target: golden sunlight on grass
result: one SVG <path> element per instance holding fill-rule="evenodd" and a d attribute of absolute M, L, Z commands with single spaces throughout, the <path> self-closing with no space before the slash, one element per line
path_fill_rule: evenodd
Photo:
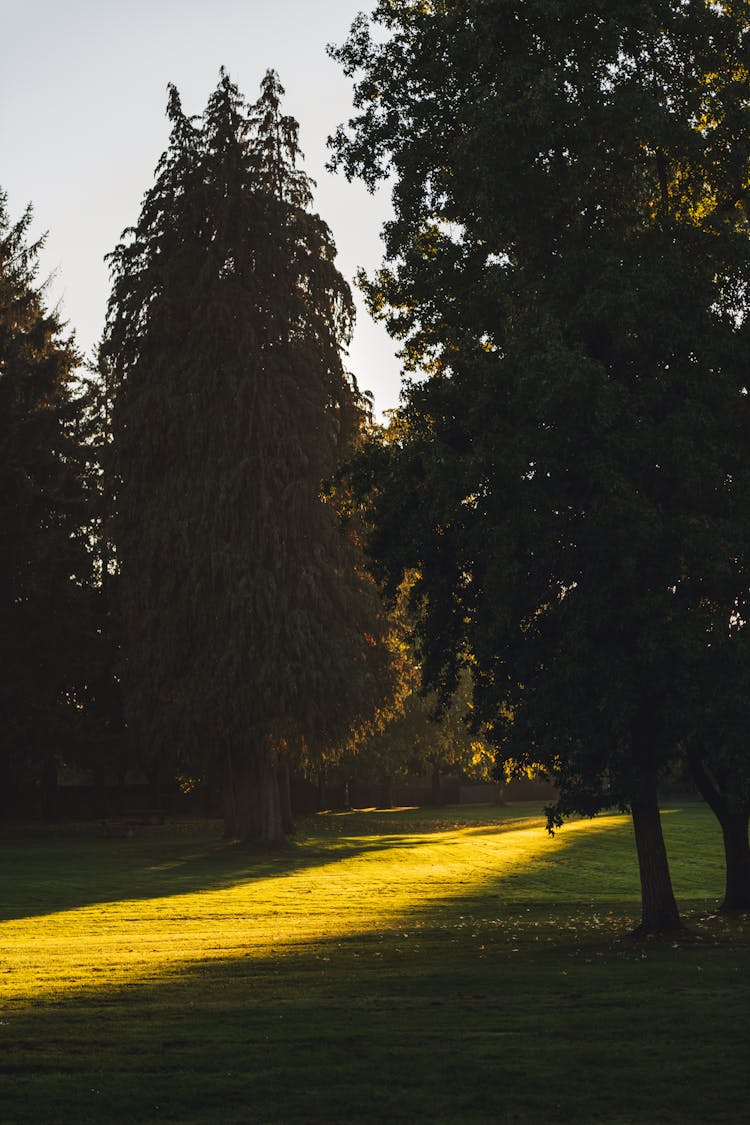
<path fill-rule="evenodd" d="M 16 1008 L 79 991 L 147 984 L 205 960 L 275 955 L 327 939 L 418 924 L 419 913 L 451 898 L 472 893 L 503 896 L 503 883 L 517 872 L 544 877 L 544 867 L 558 862 L 574 838 L 624 826 L 628 818 L 616 816 L 568 824 L 553 840 L 545 833 L 541 818 L 476 827 L 451 827 L 429 833 L 363 837 L 338 835 L 329 844 L 317 837 L 298 843 L 291 854 L 273 863 L 269 874 L 257 874 L 269 868 L 264 859 L 248 855 L 246 873 L 238 878 L 236 863 L 225 885 L 181 893 L 178 862 L 174 863 L 176 892 L 165 896 L 105 902 L 8 921 L 1 925 L 0 999 Z M 171 861 L 149 867 L 168 873 Z"/>

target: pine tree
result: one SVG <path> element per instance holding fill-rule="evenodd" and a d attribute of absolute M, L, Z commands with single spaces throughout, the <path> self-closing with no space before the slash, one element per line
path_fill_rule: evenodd
<path fill-rule="evenodd" d="M 138 220 L 111 257 L 113 279 L 105 346 L 115 383 L 114 440 L 116 531 L 125 650 L 125 706 L 129 735 L 155 773 L 179 761 L 202 765 L 222 775 L 227 833 L 272 843 L 283 835 L 278 773 L 286 763 L 342 745 L 376 705 L 382 690 L 378 669 L 383 660 L 374 590 L 357 560 L 356 544 L 341 531 L 334 505 L 325 501 L 324 484 L 356 439 L 364 404 L 341 359 L 354 316 L 349 288 L 334 265 L 335 250 L 328 227 L 310 211 L 311 182 L 298 168 L 297 124 L 280 112 L 281 87 L 273 71 L 265 75 L 259 100 L 249 107 L 224 72 L 200 119 L 187 118 L 173 86 L 169 96 L 170 142 Z"/>
<path fill-rule="evenodd" d="M 76 750 L 77 765 L 92 771 L 98 796 L 100 814 L 106 815 L 105 783 L 107 775 L 123 776 L 128 768 L 142 766 L 138 761 L 128 760 L 128 749 L 123 729 L 121 684 L 119 675 L 121 628 L 119 616 L 117 556 L 112 536 L 113 505 L 112 484 L 112 373 L 99 344 L 93 360 L 86 363 L 77 400 L 77 430 L 82 458 L 86 521 L 84 532 L 90 560 L 90 578 L 87 584 L 87 598 L 91 628 L 86 638 L 85 651 L 86 676 L 80 701 L 83 714 L 82 738 Z"/>
<path fill-rule="evenodd" d="M 0 553 L 0 664 L 4 670 L 0 684 L 0 811 L 10 815 L 34 794 L 49 795 L 56 782 L 56 758 L 72 752 L 78 733 L 81 694 L 85 690 L 87 635 L 92 626 L 87 595 L 90 561 L 85 536 L 86 516 L 83 455 L 75 432 L 79 406 L 72 386 L 79 357 L 56 314 L 46 311 L 43 289 L 35 283 L 41 241 L 28 243 L 31 209 L 13 224 L 8 216 L 6 195 L 0 191 L 0 519 L 3 531 Z M 32 811 L 41 811 L 33 798 Z"/>

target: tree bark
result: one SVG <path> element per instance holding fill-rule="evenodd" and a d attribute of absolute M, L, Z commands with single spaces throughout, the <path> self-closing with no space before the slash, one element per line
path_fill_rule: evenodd
<path fill-rule="evenodd" d="M 278 767 L 278 779 L 280 798 L 280 808 L 283 833 L 286 835 L 294 834 L 295 830 L 291 799 L 291 785 L 290 772 L 288 764 L 283 764 Z"/>
<path fill-rule="evenodd" d="M 224 837 L 232 840 L 238 836 L 237 800 L 235 791 L 234 770 L 233 756 L 231 750 L 227 750 L 225 757 L 222 778 L 221 794 L 224 820 Z"/>
<path fill-rule="evenodd" d="M 225 836 L 245 842 L 271 846 L 281 844 L 285 838 L 277 770 L 268 752 L 264 749 L 254 754 L 248 751 L 244 754 L 230 752 L 227 756 L 224 790 L 225 824 Z"/>
<path fill-rule="evenodd" d="M 326 776 L 325 771 L 321 768 L 317 775 L 317 811 L 320 812 L 324 811 L 327 807 Z"/>
<path fill-rule="evenodd" d="M 390 773 L 381 778 L 380 793 L 380 798 L 379 807 L 385 809 L 391 809 L 394 805 L 394 786 L 393 777 Z"/>
<path fill-rule="evenodd" d="M 161 813 L 163 810 L 163 798 L 161 782 L 161 770 L 158 764 L 147 772 L 149 792 L 149 797 L 152 809 Z"/>
<path fill-rule="evenodd" d="M 13 810 L 18 809 L 17 791 L 15 774 L 9 748 L 0 748 L 0 820 L 9 819 Z M 3 722 L 3 717 L 0 713 L 0 722 Z"/>
<path fill-rule="evenodd" d="M 667 855 L 662 830 L 657 793 L 656 778 L 652 775 L 642 780 L 637 793 L 630 802 L 637 850 L 642 896 L 642 913 L 641 922 L 634 932 L 634 936 L 669 933 L 683 929 L 672 887 Z"/>
<path fill-rule="evenodd" d="M 750 809 L 747 802 L 739 802 L 727 797 L 716 780 L 712 777 L 699 757 L 694 754 L 690 760 L 692 773 L 700 794 L 715 814 L 721 826 L 725 856 L 725 894 L 720 910 L 729 912 L 750 910 L 750 843 L 748 839 L 748 822 L 750 818 Z"/>
<path fill-rule="evenodd" d="M 742 812 L 729 812 L 720 820 L 725 851 L 726 871 L 725 896 L 721 907 L 722 911 L 750 911 L 750 846 L 748 838 L 748 815 Z"/>
<path fill-rule="evenodd" d="M 431 786 L 432 804 L 437 807 L 442 807 L 443 803 L 443 796 L 441 783 L 442 781 L 440 766 L 435 764 L 433 767 L 431 778 Z"/>
<path fill-rule="evenodd" d="M 94 804 L 95 815 L 100 818 L 107 818 L 110 814 L 108 804 L 108 799 L 106 785 L 106 778 L 104 768 L 98 761 L 93 770 Z"/>
<path fill-rule="evenodd" d="M 54 755 L 50 754 L 43 759 L 41 770 L 42 815 L 46 821 L 53 821 L 58 818 L 59 811 L 58 804 L 58 776 L 57 761 Z"/>

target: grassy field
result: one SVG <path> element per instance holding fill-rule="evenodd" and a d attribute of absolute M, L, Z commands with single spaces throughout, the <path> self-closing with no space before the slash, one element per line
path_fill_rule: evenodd
<path fill-rule="evenodd" d="M 218 825 L 200 823 L 144 828 L 133 838 L 107 838 L 97 825 L 17 831 L 0 836 L 0 1121 L 77 1124 L 86 1122 L 277 1123 L 529 1123 L 740 1123 L 750 1120 L 749 917 L 727 920 L 715 914 L 723 879 L 719 832 L 703 806 L 667 808 L 663 816 L 675 887 L 691 931 L 687 941 L 634 944 L 623 937 L 638 917 L 638 883 L 630 825 L 622 816 L 570 824 L 550 840 L 534 807 L 409 810 L 324 815 L 302 822 L 297 840 L 278 855 L 257 854 L 221 842 Z"/>

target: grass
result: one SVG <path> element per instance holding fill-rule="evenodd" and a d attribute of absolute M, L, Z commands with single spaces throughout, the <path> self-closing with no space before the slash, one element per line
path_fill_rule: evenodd
<path fill-rule="evenodd" d="M 220 841 L 218 826 L 199 823 L 146 828 L 132 839 L 105 838 L 96 826 L 21 831 L 0 839 L 0 1122 L 77 1123 L 377 1123 L 383 1122 L 518 1123 L 735 1123 L 748 1119 L 747 1030 L 750 918 L 726 919 L 715 913 L 723 878 L 720 836 L 709 811 L 698 805 L 667 809 L 663 817 L 676 891 L 692 931 L 688 941 L 633 944 L 623 937 L 638 917 L 638 883 L 630 825 L 622 816 L 570 824 L 550 840 L 535 809 L 527 807 L 372 812 L 318 816 L 303 823 L 296 841 L 280 854 L 253 853 Z"/>

